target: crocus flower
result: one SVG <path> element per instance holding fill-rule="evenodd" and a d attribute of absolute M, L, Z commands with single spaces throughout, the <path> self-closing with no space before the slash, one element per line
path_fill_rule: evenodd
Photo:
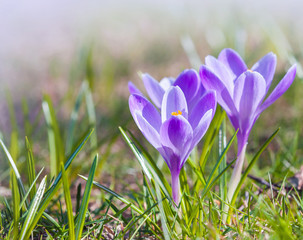
<path fill-rule="evenodd" d="M 136 93 L 132 94 L 129 99 L 129 107 L 134 120 L 146 139 L 159 151 L 169 168 L 171 173 L 172 187 L 172 194 L 175 204 L 178 205 L 180 196 L 179 189 L 179 177 L 180 171 L 192 150 L 202 138 L 209 126 L 215 112 L 216 104 L 216 97 L 213 91 L 208 92 L 198 99 L 192 110 L 189 110 L 187 100 L 184 93 L 179 86 L 170 86 L 164 93 L 161 102 L 161 114 L 153 104 L 140 94 Z"/>
<path fill-rule="evenodd" d="M 251 130 L 255 122 L 263 111 L 279 98 L 289 87 L 292 83 L 295 77 L 296 71 L 296 65 L 292 66 L 270 95 L 265 99 L 273 78 L 276 66 L 276 55 L 270 52 L 262 58 L 249 69 L 238 53 L 231 49 L 223 49 L 217 59 L 212 56 L 207 56 L 205 60 L 205 65 L 201 66 L 200 73 L 203 86 L 208 90 L 216 90 L 218 103 L 223 107 L 235 129 L 239 129 L 237 134 L 238 146 L 238 150 L 237 159 L 231 179 L 229 184 L 228 199 L 230 201 L 240 180 L 242 167 L 244 161 L 247 142 Z"/>
<path fill-rule="evenodd" d="M 196 71 L 192 69 L 186 69 L 175 79 L 170 77 L 168 78 L 164 78 L 159 82 L 152 77 L 148 73 L 142 74 L 142 79 L 146 90 L 149 97 L 155 106 L 160 109 L 162 105 L 162 101 L 165 91 L 172 86 L 179 86 L 183 92 L 187 101 L 189 111 L 194 107 L 197 102 L 205 92 L 205 90 L 201 83 L 200 77 Z M 144 96 L 140 90 L 131 82 L 129 82 L 128 87 L 131 94 L 138 94 Z"/>

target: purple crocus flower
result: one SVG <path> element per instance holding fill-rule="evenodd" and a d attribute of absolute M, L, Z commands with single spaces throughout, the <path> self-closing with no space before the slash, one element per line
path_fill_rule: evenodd
<path fill-rule="evenodd" d="M 296 71 L 296 65 L 292 66 L 270 95 L 265 99 L 273 78 L 276 66 L 276 55 L 270 52 L 262 58 L 249 70 L 245 63 L 238 53 L 231 49 L 223 49 L 217 59 L 212 56 L 207 56 L 205 60 L 205 65 L 201 66 L 200 73 L 203 86 L 208 90 L 216 90 L 218 103 L 223 107 L 235 129 L 239 129 L 237 136 L 238 142 L 238 157 L 230 182 L 228 194 L 228 200 L 230 201 L 240 180 L 245 154 L 247 141 L 251 130 L 255 122 L 263 111 L 279 98 L 289 87 L 292 83 L 295 77 Z"/>
<path fill-rule="evenodd" d="M 170 77 L 168 78 L 164 78 L 159 82 L 153 78 L 153 77 L 146 73 L 142 74 L 142 79 L 146 90 L 149 97 L 156 107 L 160 109 L 162 105 L 162 101 L 165 91 L 169 89 L 172 86 L 179 86 L 183 92 L 187 101 L 188 107 L 190 112 L 197 102 L 206 91 L 202 85 L 200 78 L 198 74 L 195 70 L 191 69 L 186 69 L 175 79 Z M 128 87 L 131 94 L 138 94 L 144 96 L 140 90 L 131 82 L 129 82 Z"/>
<path fill-rule="evenodd" d="M 216 97 L 213 91 L 208 92 L 198 99 L 195 105 L 190 111 L 186 96 L 187 92 L 182 91 L 179 86 L 171 86 L 163 93 L 163 97 L 161 101 L 161 114 L 156 107 L 143 96 L 137 93 L 132 94 L 129 99 L 129 107 L 134 120 L 146 139 L 157 149 L 164 159 L 170 170 L 172 182 L 172 194 L 175 204 L 178 205 L 180 196 L 179 191 L 179 177 L 180 171 L 192 150 L 202 138 L 208 128 L 216 109 Z M 188 89 L 189 93 L 192 90 Z"/>

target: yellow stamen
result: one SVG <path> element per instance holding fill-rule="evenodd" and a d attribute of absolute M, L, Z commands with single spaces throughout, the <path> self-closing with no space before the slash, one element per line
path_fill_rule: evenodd
<path fill-rule="evenodd" d="M 249 69 L 247 71 L 253 72 L 253 70 Z"/>
<path fill-rule="evenodd" d="M 171 115 L 174 116 L 182 115 L 182 113 L 179 109 L 178 112 L 172 112 Z"/>

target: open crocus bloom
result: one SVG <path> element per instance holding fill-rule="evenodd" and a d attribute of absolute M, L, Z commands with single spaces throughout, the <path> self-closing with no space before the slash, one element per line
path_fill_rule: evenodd
<path fill-rule="evenodd" d="M 171 86 L 164 92 L 161 104 L 161 114 L 145 97 L 140 94 L 135 93 L 130 96 L 129 101 L 130 110 L 135 122 L 147 140 L 157 149 L 164 159 L 170 169 L 172 181 L 172 193 L 175 204 L 179 205 L 179 177 L 180 171 L 192 150 L 202 138 L 209 126 L 215 112 L 216 106 L 216 99 L 214 91 L 209 91 L 199 98 L 193 108 L 189 111 L 187 100 L 184 93 L 179 86 Z"/>
<path fill-rule="evenodd" d="M 270 95 L 265 99 L 273 78 L 276 66 L 276 55 L 270 52 L 262 58 L 249 69 L 238 53 L 231 49 L 223 49 L 217 59 L 212 56 L 207 56 L 205 60 L 205 65 L 201 66 L 200 70 L 200 74 L 203 86 L 208 90 L 216 90 L 218 103 L 223 107 L 235 129 L 239 129 L 237 136 L 238 142 L 238 157 L 230 183 L 228 195 L 228 200 L 231 200 L 234 192 L 240 180 L 241 172 L 244 160 L 246 145 L 251 130 L 255 122 L 263 111 L 274 102 L 287 90 L 294 80 L 296 72 L 296 65 L 292 66 Z"/>
<path fill-rule="evenodd" d="M 192 109 L 200 98 L 205 92 L 205 90 L 202 85 L 200 78 L 198 74 L 195 70 L 191 69 L 187 69 L 182 72 L 176 79 L 172 78 L 164 78 L 159 82 L 152 77 L 148 73 L 142 74 L 142 79 L 146 90 L 149 97 L 156 107 L 160 109 L 162 105 L 162 101 L 165 91 L 169 89 L 172 86 L 179 86 L 183 92 L 187 101 L 188 107 L 189 110 L 193 110 Z M 131 94 L 138 94 L 144 96 L 138 88 L 131 82 L 129 82 L 128 86 Z"/>

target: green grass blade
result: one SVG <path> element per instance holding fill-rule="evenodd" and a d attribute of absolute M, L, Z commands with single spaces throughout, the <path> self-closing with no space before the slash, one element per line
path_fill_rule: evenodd
<path fill-rule="evenodd" d="M 99 183 L 95 181 L 94 180 L 93 184 L 98 187 L 110 194 L 117 198 L 118 199 L 122 202 L 128 205 L 130 202 L 117 193 L 106 187 Z M 131 206 L 130 207 L 138 213 L 142 214 L 143 212 L 143 211 L 135 206 L 136 205 L 131 204 Z M 81 175 L 79 175 L 81 178 L 87 181 L 88 179 L 85 177 Z"/>
<path fill-rule="evenodd" d="M 6 198 L 4 198 L 3 203 L 3 204 L 5 207 L 7 218 L 9 219 L 13 217 L 12 211 L 10 206 Z"/>
<path fill-rule="evenodd" d="M 22 109 L 23 113 L 24 125 L 25 136 L 29 137 L 31 136 L 32 126 L 29 119 L 30 119 L 29 110 L 28 104 L 26 99 L 24 97 L 22 100 Z"/>
<path fill-rule="evenodd" d="M 99 183 L 94 181 L 93 184 L 103 190 L 112 195 L 122 202 L 128 205 L 131 204 L 130 207 L 131 209 L 140 214 L 144 214 L 144 211 L 140 209 L 136 206 L 127 200 L 117 193 L 106 187 Z M 158 225 L 152 220 L 153 219 L 148 218 L 148 221 L 152 223 L 155 228 L 159 231 L 162 232 Z M 82 179 L 87 180 L 87 178 L 81 175 L 79 175 Z M 146 215 L 143 216 L 146 217 Z"/>
<path fill-rule="evenodd" d="M 63 163 L 61 163 L 62 180 L 63 184 L 64 194 L 67 211 L 68 220 L 69 232 L 69 238 L 70 240 L 74 240 L 75 238 L 74 223 L 74 219 L 72 205 L 70 191 L 69 189 L 70 185 L 68 179 Z"/>
<path fill-rule="evenodd" d="M 27 198 L 31 191 L 34 186 L 36 186 L 36 182 L 44 169 L 43 167 L 32 182 L 31 185 L 23 198 L 21 202 L 19 208 L 19 210 L 20 212 L 24 204 L 27 199 Z M 31 200 L 33 199 L 32 197 Z"/>
<path fill-rule="evenodd" d="M 143 180 L 144 178 L 143 185 L 145 193 L 145 201 L 150 203 L 150 206 L 151 204 L 156 202 L 155 195 L 155 193 L 154 195 L 150 187 L 147 179 L 144 173 L 142 173 L 143 175 Z M 150 197 L 152 200 L 152 201 L 148 198 Z"/>
<path fill-rule="evenodd" d="M 27 162 L 27 166 L 28 180 L 29 184 L 31 184 L 33 183 L 35 178 L 36 178 L 35 168 L 35 164 L 32 151 L 31 149 L 30 142 L 29 142 L 27 137 L 25 138 L 26 148 L 28 153 Z M 30 194 L 30 199 L 34 199 L 33 198 L 36 192 L 36 186 L 35 183 L 31 189 Z"/>
<path fill-rule="evenodd" d="M 47 130 L 49 140 L 50 156 L 50 168 L 51 176 L 57 176 L 60 170 L 60 162 L 64 162 L 64 151 L 60 132 L 52 102 L 49 96 L 45 95 L 42 103 L 42 107 L 46 122 L 48 130 L 48 132 Z"/>
<path fill-rule="evenodd" d="M 168 182 L 164 176 L 162 172 L 150 155 L 146 149 L 141 145 L 140 141 L 139 141 L 134 137 L 130 131 L 128 131 L 134 141 L 133 143 L 131 140 L 131 142 L 143 157 L 142 159 L 147 161 L 145 162 L 149 164 L 146 164 L 149 168 L 150 171 L 153 175 L 155 181 L 161 186 L 162 190 L 164 190 L 166 196 L 170 196 L 171 195 L 167 193 L 169 192 L 170 193 L 171 192 L 171 188 Z M 138 146 L 139 148 L 137 148 L 137 144 Z M 142 149 L 142 153 L 141 151 Z"/>
<path fill-rule="evenodd" d="M 143 170 L 143 171 L 148 178 L 150 181 L 152 177 L 152 175 L 147 165 L 143 155 L 142 155 L 138 149 L 127 135 L 124 130 L 120 127 L 119 128 L 126 142 L 129 146 L 138 160 Z"/>
<path fill-rule="evenodd" d="M 159 204 L 156 202 L 151 206 L 142 214 L 131 221 L 127 224 L 121 233 L 118 237 L 122 237 L 126 235 L 129 231 L 129 230 L 133 228 L 136 223 L 144 217 L 147 221 L 149 217 L 149 215 L 146 215 L 150 212 Z M 155 233 L 152 229 L 150 229 L 156 238 L 163 239 Z M 128 205 L 126 206 L 131 206 L 129 205 Z"/>
<path fill-rule="evenodd" d="M 234 206 L 235 202 L 236 202 L 237 196 L 240 190 L 240 189 L 246 178 L 253 166 L 259 158 L 262 153 L 273 139 L 277 134 L 279 132 L 280 128 L 278 128 L 267 140 L 256 154 L 249 164 L 247 168 L 243 174 L 239 183 L 235 191 L 231 201 L 230 206 Z M 228 223 L 230 220 L 233 208 L 230 207 L 227 221 Z"/>
<path fill-rule="evenodd" d="M 202 150 L 200 158 L 200 163 L 199 163 L 202 168 L 203 171 L 206 163 L 207 157 L 214 143 L 215 139 L 219 132 L 220 126 L 226 114 L 219 108 L 217 108 L 216 112 L 212 121 L 204 137 L 204 141 Z"/>
<path fill-rule="evenodd" d="M 4 218 L 2 218 L 2 213 L 0 211 L 0 229 L 3 229 L 3 225 L 2 220 L 3 222 Z"/>
<path fill-rule="evenodd" d="M 34 198 L 31 202 L 30 207 L 28 211 L 27 216 L 22 227 L 20 234 L 20 240 L 27 239 L 28 239 L 27 235 L 28 237 L 30 235 L 32 231 L 30 227 L 36 216 L 35 216 L 37 212 L 38 208 L 43 196 L 46 186 L 46 177 L 48 176 L 45 176 L 41 182 L 38 189 L 36 194 Z"/>
<path fill-rule="evenodd" d="M 115 206 L 112 202 L 107 199 L 105 199 L 110 206 L 110 207 L 114 213 L 114 218 L 118 219 L 122 218 L 120 219 L 125 223 L 123 224 L 127 224 L 127 220 L 123 215 L 124 212 L 129 208 L 130 208 L 131 203 L 127 205 L 121 209 L 119 211 L 118 207 Z"/>
<path fill-rule="evenodd" d="M 222 170 L 210 184 L 209 183 L 207 189 L 205 188 L 202 193 L 200 199 L 199 197 L 199 202 L 203 201 L 205 197 L 208 193 L 209 191 L 215 184 L 232 165 L 236 160 L 237 159 L 235 159 Z M 190 225 L 197 216 L 199 210 L 198 206 L 197 208 L 196 206 L 190 214 L 188 224 Z"/>
<path fill-rule="evenodd" d="M 83 228 L 86 216 L 86 213 L 90 197 L 92 187 L 93 183 L 93 179 L 95 174 L 96 169 L 98 160 L 98 155 L 96 155 L 89 173 L 88 179 L 86 184 L 85 189 L 82 200 L 80 208 L 79 214 L 76 221 L 76 239 L 81 239 L 82 235 Z"/>
<path fill-rule="evenodd" d="M 12 129 L 11 133 L 10 152 L 13 159 L 17 159 L 18 157 L 19 148 L 18 139 L 18 129 L 16 116 L 13 101 L 11 95 L 9 91 L 6 92 L 6 97 L 8 105 L 9 113 L 10 117 L 10 121 Z"/>
<path fill-rule="evenodd" d="M 94 51 L 94 46 L 95 45 L 91 44 L 90 45 L 86 47 L 85 54 L 85 60 L 84 58 L 85 64 L 85 75 L 89 84 L 90 89 L 93 89 L 94 85 L 95 77 L 94 66 L 93 62 L 94 63 L 93 55 Z"/>
<path fill-rule="evenodd" d="M 79 213 L 81 198 L 81 188 L 82 186 L 80 182 L 77 187 L 76 202 L 76 206 L 75 213 L 77 214 Z"/>
<path fill-rule="evenodd" d="M 96 117 L 95 108 L 92 95 L 91 89 L 90 87 L 86 87 L 85 89 L 85 93 L 86 105 L 89 123 L 89 126 L 96 129 Z M 98 144 L 97 139 L 97 131 L 95 130 L 90 139 L 92 152 L 91 153 L 92 158 L 96 153 Z M 87 85 L 89 84 L 88 81 L 85 81 Z"/>
<path fill-rule="evenodd" d="M 158 206 L 160 213 L 160 219 L 163 231 L 164 239 L 167 240 L 172 239 L 172 235 L 171 231 L 174 229 L 172 229 L 168 226 L 167 215 L 165 212 L 162 199 L 161 192 L 159 187 L 156 183 L 156 194 L 158 202 Z"/>
<path fill-rule="evenodd" d="M 133 234 L 129 239 L 130 240 L 134 239 L 135 236 L 141 227 L 146 221 L 152 213 L 150 213 L 150 214 L 146 216 L 139 226 L 137 228 Z"/>
<path fill-rule="evenodd" d="M 220 178 L 220 177 L 224 175 L 225 172 L 226 174 L 226 172 L 232 165 L 236 160 L 235 158 L 234 160 L 225 167 L 216 177 L 211 183 L 207 185 L 207 188 L 205 188 L 201 195 L 201 200 L 203 200 L 205 196 L 206 196 L 208 192 Z"/>
<path fill-rule="evenodd" d="M 13 238 L 14 240 L 18 239 L 19 229 L 20 212 L 19 208 L 20 200 L 20 195 L 17 180 L 13 170 L 11 170 L 11 183 L 12 191 L 13 209 L 13 219 L 14 223 L 13 230 Z"/>
<path fill-rule="evenodd" d="M 19 149 L 18 144 L 19 146 L 18 139 L 18 135 L 17 130 L 12 130 L 11 134 L 10 151 L 10 152 L 12 156 L 12 158 L 17 160 L 18 158 L 18 153 Z"/>
<path fill-rule="evenodd" d="M 210 189 L 209 186 L 213 179 L 221 163 L 230 147 L 236 137 L 238 131 L 236 131 L 228 143 L 218 160 L 213 168 L 211 173 L 206 182 L 206 184 L 202 193 L 202 196 L 204 196 L 208 191 Z"/>
<path fill-rule="evenodd" d="M 45 212 L 43 214 L 44 219 L 43 217 L 43 220 L 48 222 L 46 224 L 49 226 L 53 226 L 58 229 L 55 230 L 62 232 L 62 229 L 58 222 L 51 216 Z"/>
<path fill-rule="evenodd" d="M 88 132 L 85 136 L 81 141 L 81 143 L 77 146 L 75 150 L 70 156 L 67 160 L 64 165 L 66 171 L 74 159 L 75 158 L 86 143 L 90 137 L 94 129 L 92 129 L 88 131 Z M 62 175 L 61 171 L 56 178 L 52 186 L 46 193 L 47 194 L 55 188 L 58 184 L 61 179 Z"/>
<path fill-rule="evenodd" d="M 150 182 L 152 178 L 153 178 L 161 188 L 164 192 L 167 197 L 171 196 L 171 188 L 161 171 L 153 161 L 148 158 L 145 158 L 145 157 L 139 150 L 135 144 L 128 136 L 125 132 L 122 127 L 119 127 L 120 132 L 121 132 L 124 139 L 131 149 L 139 162 L 146 176 L 147 176 Z"/>
<path fill-rule="evenodd" d="M 11 239 L 10 235 L 12 231 L 13 224 L 10 224 L 10 229 L 9 227 L 8 233 L 5 238 L 5 240 L 10 240 Z"/>
<path fill-rule="evenodd" d="M 29 238 L 30 231 L 31 232 L 32 231 L 38 222 L 40 218 L 44 212 L 52 198 L 57 192 L 58 191 L 60 186 L 59 184 L 62 177 L 62 173 L 60 172 L 52 185 L 47 191 L 44 196 L 43 201 L 42 201 L 36 216 L 30 227 L 28 231 L 29 233 L 28 235 L 25 236 L 25 239 Z M 94 129 L 91 129 L 82 140 L 81 142 L 75 150 L 67 160 L 64 165 L 66 171 L 74 159 L 78 154 L 88 140 L 93 130 Z"/>
<path fill-rule="evenodd" d="M 198 179 L 203 185 L 204 187 L 206 183 L 206 181 L 202 173 L 201 169 L 197 168 L 191 159 L 188 159 L 186 162 L 191 168 L 195 173 Z M 194 191 L 195 192 L 199 191 L 195 186 Z"/>
<path fill-rule="evenodd" d="M 50 161 L 50 172 L 51 176 L 55 176 L 58 174 L 57 169 L 57 157 L 56 140 L 55 133 L 52 121 L 52 117 L 50 111 L 49 105 L 47 101 L 43 101 L 42 106 L 44 114 L 46 120 L 47 126 L 48 132 L 47 130 L 49 142 Z"/>
<path fill-rule="evenodd" d="M 86 81 L 84 81 L 81 86 L 78 96 L 77 96 L 73 110 L 71 114 L 70 121 L 68 127 L 68 129 L 66 141 L 66 153 L 70 153 L 72 149 L 74 140 L 74 135 L 76 123 L 78 119 L 80 107 L 83 99 L 84 94 L 88 85 Z"/>
<path fill-rule="evenodd" d="M 48 229 L 45 229 L 47 236 L 48 237 L 47 240 L 54 240 L 54 239 L 51 234 L 46 230 Z"/>
<path fill-rule="evenodd" d="M 16 165 L 12 157 L 6 147 L 1 139 L 0 138 L 0 143 L 3 150 L 14 172 L 18 183 L 19 189 L 22 198 L 23 197 L 25 196 L 25 189 L 21 179 L 21 177 Z"/>

